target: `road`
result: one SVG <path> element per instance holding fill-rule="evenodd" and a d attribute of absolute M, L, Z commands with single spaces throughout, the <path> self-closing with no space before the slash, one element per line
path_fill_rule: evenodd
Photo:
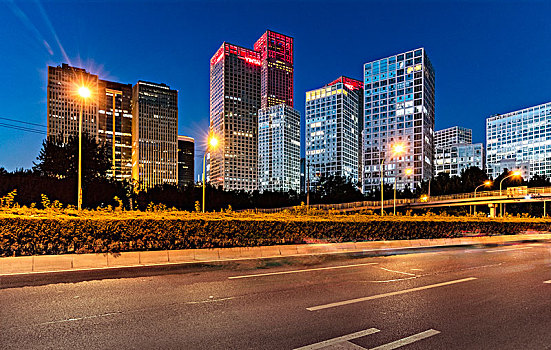
<path fill-rule="evenodd" d="M 272 264 L 261 269 L 251 263 L 221 268 L 184 269 L 162 274 L 130 274 L 119 278 L 92 280 L 0 289 L 0 348 L 6 349 L 379 349 L 551 349 L 551 243 L 536 243 L 503 247 L 456 249 L 392 256 L 325 260 L 318 264 Z"/>

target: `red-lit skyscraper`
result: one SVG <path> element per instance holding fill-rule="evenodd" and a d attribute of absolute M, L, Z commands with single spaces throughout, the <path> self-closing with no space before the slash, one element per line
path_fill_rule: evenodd
<path fill-rule="evenodd" d="M 283 103 L 293 108 L 293 38 L 291 37 L 268 30 L 260 37 L 254 45 L 254 50 L 260 53 L 262 62 L 261 73 L 261 108 L 271 107 Z"/>
<path fill-rule="evenodd" d="M 258 185 L 258 109 L 284 104 L 293 107 L 293 38 L 267 30 L 254 45 L 253 50 L 224 42 L 211 59 L 210 64 L 210 131 L 220 140 L 217 149 L 210 152 L 208 174 L 208 181 L 216 186 L 221 186 L 226 190 L 256 190 Z"/>

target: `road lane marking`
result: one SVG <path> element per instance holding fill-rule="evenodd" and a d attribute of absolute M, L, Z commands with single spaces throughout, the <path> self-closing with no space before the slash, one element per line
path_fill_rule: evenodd
<path fill-rule="evenodd" d="M 312 350 L 319 349 L 340 343 L 343 343 L 353 339 L 359 338 L 379 332 L 381 330 L 374 328 L 370 328 L 365 330 L 338 337 L 327 340 L 302 347 L 296 348 L 293 350 Z"/>
<path fill-rule="evenodd" d="M 551 284 L 551 280 L 547 280 L 549 281 L 544 281 L 544 283 Z"/>
<path fill-rule="evenodd" d="M 409 277 L 396 279 L 386 280 L 380 280 L 374 281 L 376 280 L 371 281 L 367 281 L 367 282 L 374 283 L 384 283 L 395 282 L 414 279 L 421 277 L 419 276 L 412 276 L 414 277 Z"/>
<path fill-rule="evenodd" d="M 382 267 L 380 267 L 380 269 L 390 272 L 412 276 L 416 276 L 416 274 L 405 272 L 398 271 L 389 269 Z"/>
<path fill-rule="evenodd" d="M 365 266 L 379 264 L 377 263 L 364 263 L 360 264 L 346 265 L 339 266 L 335 266 L 318 268 L 306 269 L 286 271 L 275 272 L 258 274 L 245 275 L 235 276 L 231 276 L 227 279 L 239 279 L 246 278 L 259 277 L 275 275 L 289 274 L 296 273 L 300 273 L 313 271 L 317 271 L 335 269 L 347 268 Z"/>
<path fill-rule="evenodd" d="M 339 343 L 326 347 L 325 346 L 322 350 L 324 349 L 329 350 L 365 350 L 367 349 L 363 347 L 355 344 L 349 341 L 346 341 Z"/>
<path fill-rule="evenodd" d="M 499 252 L 503 252 L 512 251 L 528 249 L 532 249 L 534 247 L 530 247 L 524 247 L 505 249 L 487 250 L 485 251 L 490 253 Z"/>
<path fill-rule="evenodd" d="M 468 278 L 460 279 L 429 285 L 398 291 L 386 293 L 365 297 L 353 299 L 332 303 L 316 306 L 310 307 L 306 309 L 309 311 L 316 311 L 324 309 L 346 305 L 355 303 L 377 299 L 392 296 L 423 290 L 428 289 L 460 283 L 470 281 L 478 279 L 474 277 L 470 277 Z"/>
<path fill-rule="evenodd" d="M 433 329 L 429 329 L 429 330 L 407 337 L 401 339 L 393 342 L 389 343 L 370 349 L 371 350 L 389 350 L 396 349 L 403 346 L 422 340 L 440 333 L 439 331 Z"/>

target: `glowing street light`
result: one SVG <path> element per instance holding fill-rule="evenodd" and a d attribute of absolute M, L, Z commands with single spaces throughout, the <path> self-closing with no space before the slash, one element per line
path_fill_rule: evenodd
<path fill-rule="evenodd" d="M 386 158 L 384 157 L 383 157 L 380 164 L 380 168 L 381 188 L 381 216 L 385 215 L 384 214 L 384 203 L 383 178 L 384 172 L 383 170 L 384 162 Z M 392 148 L 392 156 L 396 156 L 401 154 L 405 152 L 405 146 L 401 143 L 397 143 L 392 145 L 391 150 Z M 396 183 L 396 179 L 395 177 L 395 181 Z"/>
<path fill-rule="evenodd" d="M 77 209 L 80 211 L 82 208 L 82 127 L 83 107 L 85 103 L 87 98 L 91 97 L 91 92 L 89 88 L 85 86 L 78 87 L 78 93 L 81 98 L 80 111 L 79 117 L 78 148 L 78 178 L 77 183 L 78 181 L 77 196 Z"/>
<path fill-rule="evenodd" d="M 210 148 L 211 150 L 215 150 L 219 143 L 218 139 L 214 136 L 211 136 L 209 140 L 208 141 L 207 147 L 204 154 L 203 161 L 203 173 L 202 180 L 203 186 L 202 201 L 202 211 L 204 214 L 205 210 L 205 187 L 206 189 L 205 182 L 205 169 L 206 155 Z"/>
<path fill-rule="evenodd" d="M 515 170 L 509 175 L 503 178 L 500 182 L 500 196 L 502 196 L 502 184 L 505 179 L 516 176 L 521 176 L 521 174 L 522 174 L 520 170 Z M 500 214 L 503 218 L 504 215 L 503 208 L 503 203 L 500 203 Z"/>
<path fill-rule="evenodd" d="M 476 187 L 474 191 L 474 197 L 476 200 L 476 195 L 478 188 L 479 188 L 483 186 L 489 187 L 494 183 L 490 180 L 485 180 L 484 183 Z M 474 206 L 474 214 L 476 217 L 476 203 Z"/>
<path fill-rule="evenodd" d="M 426 195 L 422 195 L 420 198 L 421 202 L 427 202 L 428 200 L 428 196 Z"/>

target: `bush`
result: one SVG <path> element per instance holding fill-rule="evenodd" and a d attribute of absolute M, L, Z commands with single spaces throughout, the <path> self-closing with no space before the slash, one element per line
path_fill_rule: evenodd
<path fill-rule="evenodd" d="M 439 217 L 433 214 L 429 217 L 383 217 L 367 215 L 325 215 L 317 213 L 313 215 L 234 213 L 209 213 L 205 214 L 182 212 L 119 212 L 116 216 L 105 212 L 78 212 L 67 209 L 63 212 L 41 211 L 34 209 L 14 209 L 10 212 L 0 213 L 0 256 L 13 256 L 38 254 L 95 253 L 149 250 L 250 246 L 303 243 L 313 240 L 331 242 L 459 237 L 469 233 L 494 235 L 501 234 L 515 234 L 530 230 L 548 231 L 551 226 L 551 221 L 539 219 L 528 220 L 523 218 L 497 219 Z"/>

